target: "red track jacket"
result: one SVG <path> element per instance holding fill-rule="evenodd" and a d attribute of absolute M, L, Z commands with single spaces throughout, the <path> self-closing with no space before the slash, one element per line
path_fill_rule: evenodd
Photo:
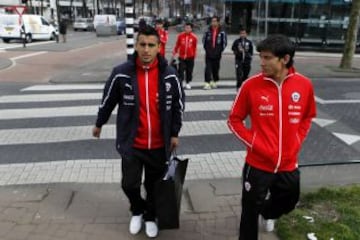
<path fill-rule="evenodd" d="M 177 40 L 175 46 L 173 50 L 173 55 L 179 54 L 179 58 L 184 59 L 193 59 L 196 57 L 197 45 L 197 38 L 195 34 L 191 32 L 191 33 L 182 32 L 177 36 Z"/>
<path fill-rule="evenodd" d="M 158 87 L 158 79 L 159 73 L 158 66 L 158 62 L 157 58 L 153 63 L 148 66 L 143 66 L 139 59 L 137 59 L 136 63 L 138 66 L 137 75 L 138 83 L 139 99 L 140 109 L 139 120 L 139 124 L 136 137 L 134 141 L 134 147 L 145 149 L 154 149 L 159 148 L 164 146 L 164 142 L 162 133 L 161 128 L 161 124 L 159 108 Z"/>
<path fill-rule="evenodd" d="M 160 52 L 161 56 L 165 57 L 166 49 L 166 44 L 168 40 L 168 32 L 164 29 L 157 29 L 157 31 L 160 37 Z"/>
<path fill-rule="evenodd" d="M 246 161 L 249 165 L 268 172 L 291 171 L 298 167 L 298 155 L 301 146 L 311 126 L 311 121 L 316 115 L 316 108 L 313 87 L 309 79 L 296 72 L 294 68 L 290 68 L 288 76 L 279 86 L 274 79 L 266 78 L 263 74 L 259 74 L 245 81 L 241 87 L 235 100 L 230 113 L 228 121 L 228 125 L 231 130 L 247 147 L 247 152 Z M 251 122 L 251 127 L 247 128 L 244 124 L 244 120 L 249 115 Z"/>

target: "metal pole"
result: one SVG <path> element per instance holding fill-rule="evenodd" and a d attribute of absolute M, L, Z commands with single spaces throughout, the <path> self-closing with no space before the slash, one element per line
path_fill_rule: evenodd
<path fill-rule="evenodd" d="M 266 0 L 265 5 L 265 39 L 268 35 L 268 18 L 269 4 L 269 0 Z"/>
<path fill-rule="evenodd" d="M 134 52 L 134 4 L 133 0 L 126 0 L 125 5 L 125 16 L 126 30 L 126 34 L 127 52 L 127 56 L 129 60 L 131 56 Z"/>

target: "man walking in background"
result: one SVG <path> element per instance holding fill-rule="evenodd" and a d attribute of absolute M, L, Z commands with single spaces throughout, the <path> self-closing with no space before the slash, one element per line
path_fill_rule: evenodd
<path fill-rule="evenodd" d="M 260 54 L 260 62 L 262 73 L 249 78 L 241 86 L 232 107 L 228 120 L 228 125 L 231 130 L 247 147 L 247 152 L 242 177 L 242 208 L 239 240 L 258 240 L 258 216 L 262 216 L 265 229 L 271 232 L 274 228 L 274 220 L 294 209 L 300 195 L 300 173 L 298 169 L 298 155 L 301 147 L 310 129 L 311 123 L 316 114 L 316 107 L 313 87 L 310 80 L 297 72 L 293 66 L 293 60 L 295 52 L 295 48 L 291 41 L 284 35 L 273 35 L 260 42 L 257 46 L 257 50 Z M 250 127 L 245 126 L 244 121 L 248 116 L 251 122 Z"/>
<path fill-rule="evenodd" d="M 160 55 L 164 57 L 165 57 L 166 51 L 166 44 L 168 40 L 168 33 L 164 28 L 164 23 L 162 19 L 157 19 L 155 22 L 155 27 L 157 31 L 159 36 L 160 36 Z"/>
<path fill-rule="evenodd" d="M 214 15 L 211 19 L 211 24 L 208 30 L 204 34 L 202 40 L 203 46 L 205 50 L 205 81 L 204 90 L 208 90 L 212 88 L 217 88 L 217 82 L 219 78 L 220 63 L 223 51 L 224 51 L 227 45 L 227 37 L 226 33 L 222 29 L 220 25 L 220 18 Z"/>
<path fill-rule="evenodd" d="M 134 58 L 114 68 L 105 86 L 103 97 L 98 113 L 96 123 L 92 131 L 93 136 L 99 138 L 101 133 L 102 126 L 107 122 L 114 108 L 118 105 L 116 131 L 116 146 L 122 160 L 122 187 L 129 200 L 132 215 L 129 227 L 130 233 L 134 235 L 141 231 L 143 218 L 145 221 L 145 232 L 147 236 L 152 238 L 158 236 L 158 228 L 156 222 L 156 214 L 154 204 L 154 183 L 163 176 L 166 167 L 166 163 L 170 158 L 171 153 L 179 144 L 178 136 L 182 123 L 182 118 L 184 107 L 184 99 L 183 90 L 174 70 L 160 54 L 160 38 L 156 30 L 150 26 L 146 26 L 138 32 L 135 47 Z M 145 175 L 144 185 L 146 192 L 146 199 L 142 198 L 141 194 L 142 174 L 144 169 Z"/>
<path fill-rule="evenodd" d="M 190 81 L 192 81 L 192 77 L 197 49 L 197 36 L 192 32 L 193 24 L 189 22 L 186 22 L 184 28 L 184 32 L 178 34 L 175 46 L 173 50 L 173 57 L 174 59 L 178 53 L 179 59 L 179 63 L 178 70 L 180 81 L 184 82 L 184 79 L 186 83 L 185 85 L 185 89 L 191 89 Z"/>
<path fill-rule="evenodd" d="M 242 83 L 247 79 L 251 69 L 251 64 L 253 53 L 253 46 L 252 42 L 248 39 L 247 38 L 247 34 L 246 30 L 242 27 L 240 29 L 240 37 L 234 41 L 232 46 L 232 50 L 235 55 L 235 59 L 236 77 L 237 79 L 236 88 L 239 89 Z"/>

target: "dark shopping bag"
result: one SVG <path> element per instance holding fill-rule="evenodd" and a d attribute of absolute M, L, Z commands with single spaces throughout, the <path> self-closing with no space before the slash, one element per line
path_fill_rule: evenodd
<path fill-rule="evenodd" d="M 175 229 L 179 228 L 180 209 L 183 185 L 185 177 L 188 161 L 188 159 L 180 159 L 176 156 L 173 156 L 169 162 L 167 170 L 163 178 L 156 182 L 155 185 L 154 194 L 156 213 L 158 220 L 158 225 L 159 229 Z"/>
<path fill-rule="evenodd" d="M 172 58 L 170 61 L 170 65 L 176 69 L 178 72 L 178 64 L 176 59 Z"/>

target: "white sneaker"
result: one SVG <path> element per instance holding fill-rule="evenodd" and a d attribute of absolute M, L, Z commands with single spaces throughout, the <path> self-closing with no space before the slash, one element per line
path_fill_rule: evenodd
<path fill-rule="evenodd" d="M 210 90 L 211 88 L 210 84 L 209 83 L 205 83 L 204 87 L 202 88 L 205 90 Z"/>
<path fill-rule="evenodd" d="M 147 237 L 151 238 L 155 238 L 158 234 L 158 228 L 155 222 L 153 221 L 146 221 L 145 224 L 145 230 Z"/>
<path fill-rule="evenodd" d="M 210 84 L 211 88 L 217 88 L 217 85 L 215 81 L 211 81 Z"/>
<path fill-rule="evenodd" d="M 187 83 L 185 86 L 185 90 L 186 89 L 190 90 L 191 89 L 191 85 Z"/>
<path fill-rule="evenodd" d="M 129 232 L 133 235 L 135 235 L 139 233 L 142 227 L 142 215 L 136 215 L 132 216 L 130 221 L 129 228 Z"/>
<path fill-rule="evenodd" d="M 263 219 L 262 223 L 263 222 L 264 231 L 267 232 L 272 232 L 274 231 L 275 221 L 276 220 L 270 219 Z"/>

